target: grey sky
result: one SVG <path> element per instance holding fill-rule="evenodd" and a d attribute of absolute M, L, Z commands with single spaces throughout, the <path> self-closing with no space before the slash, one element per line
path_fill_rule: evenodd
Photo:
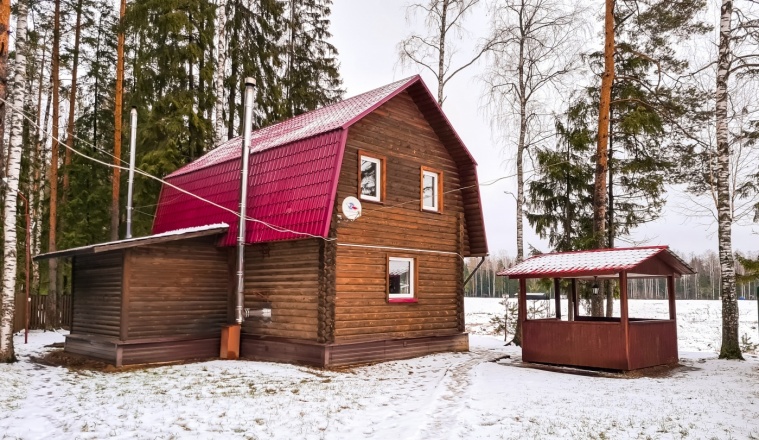
<path fill-rule="evenodd" d="M 335 0 L 332 9 L 332 24 L 333 42 L 340 53 L 341 73 L 349 97 L 419 72 L 433 92 L 438 86 L 432 75 L 416 67 L 403 68 L 398 64 L 397 45 L 409 32 L 406 16 L 407 0 Z M 482 73 L 483 64 L 479 62 L 447 84 L 444 111 L 478 163 L 479 180 L 483 183 L 514 174 L 514 166 L 510 159 L 513 154 L 496 141 L 497 132 L 493 131 L 482 108 L 482 86 L 476 77 Z M 716 225 L 704 218 L 682 216 L 676 206 L 689 203 L 673 187 L 668 194 L 668 203 L 660 219 L 637 229 L 632 237 L 640 244 L 666 244 L 683 253 L 717 250 Z M 516 178 L 509 178 L 481 188 L 486 227 L 491 255 L 504 250 L 510 255 L 516 255 L 515 199 L 504 192 L 516 192 Z M 759 249 L 759 224 L 736 226 L 733 232 L 734 249 L 753 252 Z M 458 44 L 465 53 L 465 46 L 486 33 L 487 19 L 484 9 L 465 23 L 472 34 Z M 525 243 L 545 251 L 549 250 L 547 242 L 540 240 L 525 220 Z"/>

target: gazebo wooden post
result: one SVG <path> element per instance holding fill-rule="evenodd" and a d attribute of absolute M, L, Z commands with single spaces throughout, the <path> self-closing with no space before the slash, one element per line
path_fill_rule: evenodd
<path fill-rule="evenodd" d="M 622 326 L 623 341 L 625 348 L 626 361 L 628 370 L 630 367 L 630 351 L 629 328 L 628 301 L 628 295 L 627 288 L 628 280 L 626 271 L 621 271 L 619 276 L 620 290 L 620 316 L 621 314 L 620 322 Z"/>
<path fill-rule="evenodd" d="M 574 315 L 574 320 L 576 320 L 579 315 L 579 305 L 577 299 L 577 279 L 572 277 L 571 282 L 571 290 L 572 304 Z"/>
<path fill-rule="evenodd" d="M 523 324 L 526 319 L 527 310 L 526 303 L 526 293 L 527 295 L 526 279 L 520 277 L 519 282 L 518 310 L 519 318 L 520 322 Z M 524 334 L 524 327 L 522 327 L 522 333 Z M 522 341 L 524 341 L 524 336 L 523 337 Z"/>
<path fill-rule="evenodd" d="M 671 275 L 667 277 L 667 290 L 669 306 L 669 320 L 676 320 L 676 307 L 675 302 L 676 298 L 675 289 L 675 282 L 674 277 L 675 276 Z"/>
<path fill-rule="evenodd" d="M 561 306 L 560 283 L 560 278 L 554 278 L 554 290 L 556 314 L 556 319 L 561 321 Z"/>

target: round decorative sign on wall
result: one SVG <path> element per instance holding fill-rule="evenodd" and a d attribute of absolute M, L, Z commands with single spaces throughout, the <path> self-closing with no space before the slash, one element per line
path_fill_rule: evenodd
<path fill-rule="evenodd" d="M 355 197 L 349 196 L 344 199 L 342 203 L 342 211 L 345 218 L 352 221 L 360 217 L 362 210 L 361 204 L 359 200 Z"/>

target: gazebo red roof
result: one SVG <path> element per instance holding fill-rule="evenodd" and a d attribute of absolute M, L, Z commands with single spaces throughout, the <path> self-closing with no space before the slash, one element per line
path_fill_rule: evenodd
<path fill-rule="evenodd" d="M 666 246 L 651 246 L 645 247 L 603 249 L 571 252 L 543 254 L 532 257 L 511 268 L 500 271 L 497 275 L 512 278 L 571 278 L 597 276 L 613 276 L 623 271 L 628 272 L 628 277 L 647 276 L 657 276 L 691 274 L 696 273 L 689 265 L 674 253 Z"/>
<path fill-rule="evenodd" d="M 303 238 L 309 235 L 327 237 L 336 195 L 338 178 L 349 128 L 364 117 L 403 91 L 409 94 L 459 166 L 463 196 L 467 201 L 465 216 L 469 229 L 470 255 L 487 255 L 487 246 L 476 174 L 476 163 L 427 88 L 417 75 L 252 132 L 247 216 L 257 220 L 249 222 L 246 232 L 246 243 L 255 243 Z M 229 232 L 221 241 L 220 245 L 234 245 L 237 227 L 236 212 L 238 205 L 242 136 L 230 140 L 202 157 L 167 176 L 168 185 L 163 185 L 153 227 L 153 234 L 194 226 L 224 222 L 230 225 Z M 232 210 L 227 211 L 184 193 L 171 185 Z"/>

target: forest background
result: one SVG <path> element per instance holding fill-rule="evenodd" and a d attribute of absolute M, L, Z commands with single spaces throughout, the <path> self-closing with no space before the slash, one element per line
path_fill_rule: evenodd
<path fill-rule="evenodd" d="M 678 193 L 680 216 L 704 218 L 712 230 L 682 228 L 681 235 L 692 241 L 713 234 L 717 224 L 726 221 L 741 229 L 739 275 L 738 296 L 755 296 L 756 223 L 759 218 L 759 111 L 757 77 L 759 3 L 749 0 L 709 4 L 705 1 L 609 0 L 581 6 L 555 0 L 428 0 L 404 5 L 406 13 L 387 2 L 362 1 L 351 22 L 356 43 L 345 48 L 369 56 L 390 46 L 394 59 L 384 64 L 398 76 L 421 72 L 456 126 L 462 110 L 492 128 L 487 147 L 500 156 L 492 161 L 479 141 L 468 143 L 482 163 L 481 180 L 486 206 L 516 205 L 516 220 L 488 214 L 491 249 L 517 235 L 513 259 L 497 251 L 474 277 L 467 293 L 478 295 L 502 295 L 509 286 L 491 275 L 529 253 L 667 241 L 675 236 L 647 237 L 639 231 L 662 219 L 667 200 Z M 257 79 L 254 127 L 261 127 L 339 100 L 349 88 L 352 95 L 389 82 L 391 78 L 353 79 L 358 57 L 338 56 L 338 46 L 331 34 L 331 0 L 132 0 L 55 0 L 10 2 L 0 1 L 0 21 L 11 25 L 2 35 L 0 56 L 7 57 L 0 75 L 0 172 L 4 179 L 4 290 L 19 291 L 25 284 L 25 209 L 29 209 L 31 254 L 124 238 L 127 146 L 129 109 L 134 107 L 139 117 L 132 235 L 149 234 L 162 177 L 241 133 L 243 78 Z M 597 175 L 598 105 L 604 68 L 602 24 L 604 4 L 611 4 L 617 74 L 613 84 L 608 138 L 613 152 L 602 175 L 609 188 L 601 217 L 609 236 L 598 237 L 593 222 L 598 212 L 594 181 Z M 731 60 L 727 122 L 730 153 L 727 166 L 721 165 L 716 124 L 719 34 L 728 3 Z M 679 283 L 684 298 L 712 298 L 721 288 L 725 256 L 710 248 L 686 257 L 700 273 Z M 70 291 L 69 266 L 31 264 L 31 292 L 54 296 Z M 718 174 L 729 167 L 729 218 L 718 218 Z M 477 100 L 476 111 L 458 105 L 453 91 L 464 88 L 467 100 Z M 380 33 L 401 27 L 402 35 L 377 49 Z M 659 288 L 642 286 L 644 297 Z"/>

